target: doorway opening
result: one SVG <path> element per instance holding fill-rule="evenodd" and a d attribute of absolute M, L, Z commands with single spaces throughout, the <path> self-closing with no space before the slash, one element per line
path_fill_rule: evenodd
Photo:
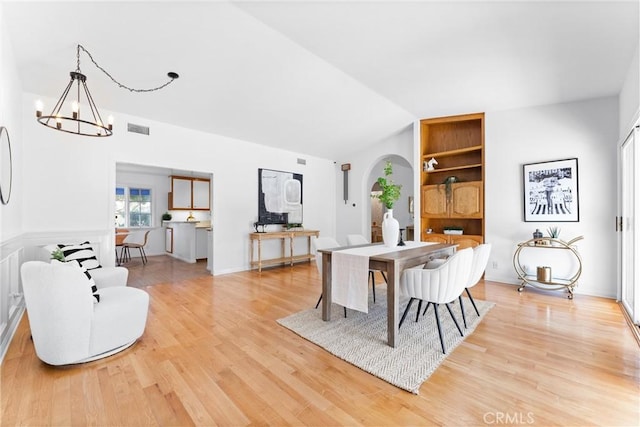
<path fill-rule="evenodd" d="M 370 238 L 372 243 L 382 242 L 382 226 L 381 228 L 384 212 L 384 208 L 382 202 L 375 196 L 379 196 L 382 192 L 379 184 L 376 181 L 371 188 L 371 236 Z"/>
<path fill-rule="evenodd" d="M 209 172 L 200 172 L 147 165 L 119 162 L 115 163 L 115 181 L 111 196 L 112 216 L 115 220 L 116 235 L 116 245 L 119 235 L 123 237 L 132 229 L 142 228 L 150 231 L 144 250 L 149 257 L 161 255 L 176 258 L 181 262 L 204 264 L 209 273 L 213 275 L 213 236 L 211 220 L 213 196 L 213 174 Z M 140 210 L 141 214 L 147 220 L 136 223 L 132 219 L 127 223 L 128 227 L 118 227 L 122 220 L 118 216 L 118 193 L 128 194 L 134 190 L 138 192 L 142 201 Z M 190 202 L 195 199 L 196 191 L 190 180 L 206 183 L 204 196 L 198 193 L 198 197 L 209 202 L 208 209 L 201 206 L 190 208 L 171 209 L 171 204 L 176 205 L 178 187 L 172 188 L 173 178 L 177 176 L 189 184 L 187 197 Z M 123 215 L 131 216 L 127 208 Z"/>
<path fill-rule="evenodd" d="M 395 184 L 401 185 L 401 195 L 399 200 L 394 204 L 393 213 L 394 218 L 398 220 L 403 240 L 413 240 L 414 217 L 413 210 L 413 203 L 414 183 L 413 168 L 409 162 L 403 157 L 396 155 L 388 155 L 379 159 L 372 168 L 367 181 L 367 190 L 370 208 L 368 212 L 370 231 L 369 235 L 372 243 L 378 242 L 382 242 L 382 220 L 386 209 L 379 199 L 374 196 L 381 194 L 381 189 L 377 181 L 378 177 L 382 176 L 384 167 L 387 161 L 391 161 L 393 172 L 391 178 Z"/>

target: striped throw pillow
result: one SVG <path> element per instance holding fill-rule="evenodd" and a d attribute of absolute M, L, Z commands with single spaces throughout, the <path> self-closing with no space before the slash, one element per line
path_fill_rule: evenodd
<path fill-rule="evenodd" d="M 87 270 L 91 270 L 97 268 L 101 268 L 96 256 L 90 243 L 87 241 L 80 244 L 73 244 L 69 245 L 61 244 L 57 245 L 63 253 L 66 262 L 73 261 L 78 261 L 79 265 L 83 267 Z"/>

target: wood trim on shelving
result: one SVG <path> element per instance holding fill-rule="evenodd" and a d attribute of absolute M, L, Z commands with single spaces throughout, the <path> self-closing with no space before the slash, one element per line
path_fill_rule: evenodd
<path fill-rule="evenodd" d="M 441 152 L 437 152 L 425 154 L 422 156 L 424 160 L 425 159 L 433 157 L 447 157 L 476 151 L 480 151 L 484 148 L 480 145 L 481 146 L 476 146 L 458 149 L 445 151 Z"/>
<path fill-rule="evenodd" d="M 435 173 L 439 173 L 443 172 L 459 170 L 475 168 L 481 168 L 483 164 L 469 164 L 471 165 L 466 165 L 454 167 L 446 168 L 436 169 L 432 171 L 424 171 L 424 173 L 428 174 Z"/>
<path fill-rule="evenodd" d="M 438 117 L 425 119 L 421 119 L 420 122 L 422 124 L 439 124 L 452 122 L 456 122 L 476 120 L 484 120 L 485 113 L 481 112 L 476 113 L 471 113 L 462 115 L 448 116 Z"/>

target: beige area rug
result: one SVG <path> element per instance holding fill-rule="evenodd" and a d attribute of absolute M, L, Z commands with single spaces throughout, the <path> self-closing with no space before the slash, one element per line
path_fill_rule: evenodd
<path fill-rule="evenodd" d="M 379 285 L 376 289 L 376 303 L 373 304 L 370 292 L 369 310 L 368 314 L 348 309 L 347 319 L 343 317 L 343 307 L 333 304 L 331 321 L 325 323 L 321 317 L 321 308 L 306 310 L 278 320 L 278 323 L 336 356 L 375 376 L 411 393 L 418 394 L 420 386 L 454 350 L 464 339 L 472 333 L 483 317 L 495 304 L 475 299 L 480 315 L 476 315 L 470 300 L 463 298 L 463 304 L 467 321 L 467 329 L 464 328 L 458 302 L 450 305 L 465 336 L 461 337 L 444 305 L 439 306 L 439 312 L 447 354 L 442 353 L 432 305 L 425 315 L 415 322 L 415 318 L 418 302 L 414 302 L 399 332 L 398 346 L 394 348 L 387 346 L 386 289 Z M 409 298 L 400 297 L 400 316 L 407 304 Z"/>

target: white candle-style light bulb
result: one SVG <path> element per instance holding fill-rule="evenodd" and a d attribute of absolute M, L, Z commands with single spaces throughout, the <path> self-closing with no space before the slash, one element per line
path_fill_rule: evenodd
<path fill-rule="evenodd" d="M 41 117 L 42 115 L 43 107 L 43 103 L 41 100 L 37 100 L 35 104 L 36 108 L 36 115 L 37 117 Z"/>
<path fill-rule="evenodd" d="M 72 104 L 72 111 L 73 119 L 77 119 L 78 117 L 79 105 L 77 101 L 73 101 Z"/>
<path fill-rule="evenodd" d="M 111 130 L 113 129 L 114 117 L 111 115 L 109 115 L 108 118 L 108 129 Z"/>
<path fill-rule="evenodd" d="M 61 129 L 61 122 L 62 124 L 61 118 L 58 114 L 56 117 L 56 125 L 57 129 Z"/>
<path fill-rule="evenodd" d="M 96 124 L 99 128 L 104 128 L 103 123 L 100 119 L 97 119 Z M 96 135 L 100 136 L 101 135 L 106 134 L 106 132 L 101 129 L 99 129 L 96 131 Z"/>

